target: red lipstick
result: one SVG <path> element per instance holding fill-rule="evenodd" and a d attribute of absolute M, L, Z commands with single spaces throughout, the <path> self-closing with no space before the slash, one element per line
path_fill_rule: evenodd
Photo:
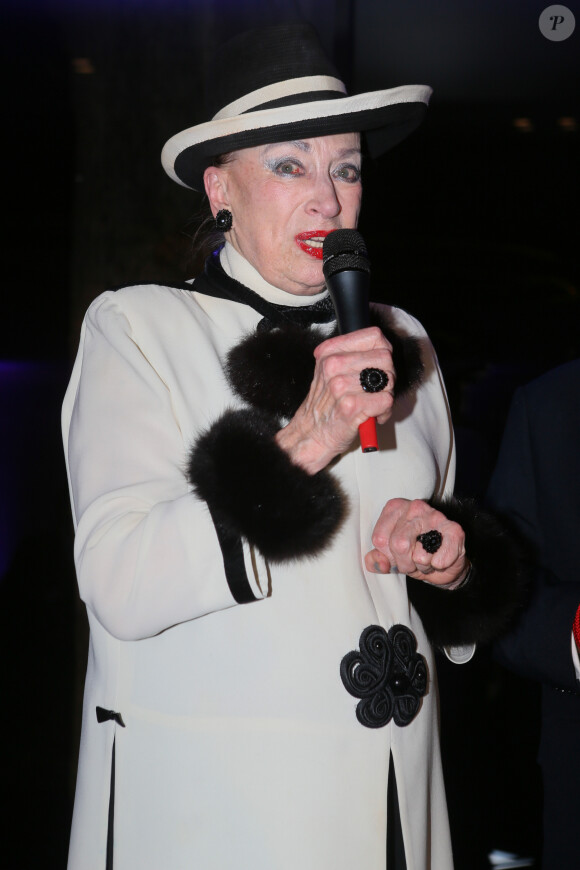
<path fill-rule="evenodd" d="M 323 255 L 323 243 L 330 230 L 314 230 L 301 233 L 295 236 L 295 240 L 298 245 L 304 252 L 317 259 L 322 259 Z"/>

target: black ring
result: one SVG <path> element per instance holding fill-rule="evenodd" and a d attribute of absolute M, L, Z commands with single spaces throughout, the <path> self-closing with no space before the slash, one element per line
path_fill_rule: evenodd
<path fill-rule="evenodd" d="M 442 534 L 437 530 L 432 530 L 418 535 L 417 540 L 422 545 L 426 552 L 433 554 L 438 551 L 442 543 Z"/>
<path fill-rule="evenodd" d="M 360 382 L 364 391 L 373 393 L 381 391 L 387 386 L 389 379 L 386 372 L 377 368 L 364 368 L 360 374 Z"/>

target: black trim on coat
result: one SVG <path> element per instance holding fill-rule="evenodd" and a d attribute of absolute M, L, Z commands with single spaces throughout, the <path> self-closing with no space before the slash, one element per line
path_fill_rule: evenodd
<path fill-rule="evenodd" d="M 437 647 L 488 643 L 506 630 L 522 606 L 525 595 L 528 553 L 511 531 L 491 511 L 483 511 L 473 501 L 450 498 L 443 500 L 429 499 L 429 504 L 444 514 L 448 519 L 461 525 L 465 533 L 466 555 L 473 567 L 471 578 L 465 585 L 455 590 L 447 590 L 407 576 L 407 586 L 409 599 L 419 614 L 430 642 Z"/>
<path fill-rule="evenodd" d="M 389 762 L 388 786 L 387 795 L 387 825 L 386 846 L 387 850 L 386 863 L 386 870 L 407 870 L 405 850 L 400 812 L 397 784 L 393 757 L 391 752 Z"/>
<path fill-rule="evenodd" d="M 115 721 L 119 725 L 124 728 L 125 726 L 121 713 L 116 711 L 106 709 L 96 705 L 96 717 L 99 724 L 109 721 Z"/>
<path fill-rule="evenodd" d="M 252 589 L 247 575 L 242 542 L 240 536 L 228 530 L 214 514 L 211 503 L 207 503 L 212 517 L 222 555 L 226 579 L 232 595 L 237 604 L 244 604 L 258 600 Z"/>
<path fill-rule="evenodd" d="M 326 470 L 310 475 L 292 462 L 287 454 L 277 444 L 274 436 L 281 427 L 279 419 L 253 409 L 226 411 L 197 441 L 190 453 L 188 467 L 189 480 L 198 496 L 207 502 L 216 526 L 231 537 L 243 537 L 256 547 L 269 562 L 284 562 L 318 554 L 329 545 L 346 514 L 346 500 L 337 481 Z"/>
<path fill-rule="evenodd" d="M 115 792 L 115 740 L 113 740 L 111 763 L 110 788 L 107 831 L 106 852 L 106 870 L 113 870 L 114 864 L 114 814 Z"/>

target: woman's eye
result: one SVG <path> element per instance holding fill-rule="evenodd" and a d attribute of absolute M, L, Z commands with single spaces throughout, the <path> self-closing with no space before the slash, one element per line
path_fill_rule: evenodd
<path fill-rule="evenodd" d="M 293 161 L 285 160 L 285 161 L 278 163 L 276 167 L 276 171 L 280 174 L 285 175 L 296 175 L 300 174 L 301 170 L 300 165 Z"/>
<path fill-rule="evenodd" d="M 344 180 L 351 183 L 359 182 L 361 176 L 361 172 L 359 168 L 355 166 L 351 165 L 340 166 L 335 172 L 335 175 Z"/>

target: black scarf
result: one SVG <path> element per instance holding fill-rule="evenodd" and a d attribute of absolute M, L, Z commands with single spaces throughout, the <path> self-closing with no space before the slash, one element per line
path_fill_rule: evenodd
<path fill-rule="evenodd" d="M 302 306 L 287 306 L 271 303 L 235 279 L 228 276 L 222 267 L 219 257 L 219 251 L 216 251 L 206 259 L 204 271 L 195 281 L 194 289 L 206 295 L 235 301 L 248 305 L 262 315 L 267 323 L 260 329 L 282 327 L 292 325 L 304 327 L 314 324 L 328 323 L 336 319 L 332 302 L 329 296 L 310 305 Z"/>

